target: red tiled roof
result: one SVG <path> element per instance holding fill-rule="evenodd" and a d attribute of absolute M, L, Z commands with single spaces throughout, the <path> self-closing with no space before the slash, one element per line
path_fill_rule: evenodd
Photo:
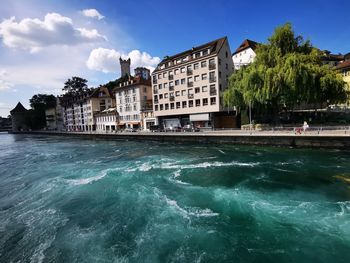
<path fill-rule="evenodd" d="M 336 66 L 336 69 L 341 69 L 350 68 L 350 60 L 346 60 L 348 61 L 345 61 L 341 63 Z"/>
<path fill-rule="evenodd" d="M 256 42 L 248 39 L 245 39 L 242 43 L 236 50 L 232 55 L 234 55 L 248 48 L 250 48 L 254 50 L 255 50 L 257 46 L 259 43 Z"/>

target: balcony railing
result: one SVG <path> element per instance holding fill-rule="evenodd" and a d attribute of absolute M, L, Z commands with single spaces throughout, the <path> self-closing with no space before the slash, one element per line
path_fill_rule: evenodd
<path fill-rule="evenodd" d="M 187 76 L 192 75 L 193 75 L 193 70 L 187 70 L 186 72 Z"/>
<path fill-rule="evenodd" d="M 194 94 L 188 94 L 188 99 L 193 99 L 194 98 Z"/>
<path fill-rule="evenodd" d="M 214 63 L 209 63 L 209 70 L 213 70 L 216 69 L 216 64 Z"/>
<path fill-rule="evenodd" d="M 209 79 L 209 83 L 217 82 L 216 81 L 216 77 L 210 77 Z"/>
<path fill-rule="evenodd" d="M 189 87 L 193 87 L 193 82 L 187 82 L 187 86 Z"/>
<path fill-rule="evenodd" d="M 173 80 L 174 78 L 174 76 L 173 75 L 169 75 L 168 78 L 168 80 Z"/>

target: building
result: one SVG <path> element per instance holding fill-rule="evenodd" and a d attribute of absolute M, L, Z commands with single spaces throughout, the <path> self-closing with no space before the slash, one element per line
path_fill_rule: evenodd
<path fill-rule="evenodd" d="M 337 70 L 342 74 L 343 78 L 347 85 L 347 88 L 350 92 L 350 57 L 349 53 L 347 58 L 346 59 L 348 60 L 342 61 L 344 62 L 338 64 L 336 67 Z M 347 107 L 350 107 L 350 102 L 349 100 L 346 104 Z"/>
<path fill-rule="evenodd" d="M 232 57 L 227 37 L 224 37 L 171 56 L 166 56 L 158 65 L 152 74 L 153 96 L 153 106 L 154 116 L 158 119 L 160 126 L 166 129 L 170 129 L 176 127 L 190 125 L 197 127 L 217 128 L 222 127 L 236 127 L 236 118 L 235 113 L 224 108 L 223 103 L 222 94 L 228 85 L 228 77 L 233 73 L 233 66 Z"/>
<path fill-rule="evenodd" d="M 12 122 L 12 131 L 15 132 L 28 130 L 29 128 L 27 124 L 26 116 L 28 111 L 19 101 L 15 108 L 10 111 Z"/>
<path fill-rule="evenodd" d="M 322 53 L 321 57 L 321 61 L 324 65 L 328 65 L 332 68 L 336 67 L 336 66 L 344 61 L 345 57 L 344 55 L 340 54 L 333 54 L 329 51 L 327 50 L 321 51 Z"/>
<path fill-rule="evenodd" d="M 120 129 L 130 128 L 137 129 L 143 129 L 144 126 L 142 117 L 145 115 L 141 114 L 145 111 L 152 110 L 152 89 L 150 75 L 150 71 L 146 68 L 136 68 L 134 77 L 130 76 L 128 80 L 121 83 L 119 85 L 115 90 L 116 103 L 119 116 L 119 123 L 118 125 Z"/>
<path fill-rule="evenodd" d="M 46 122 L 46 128 L 50 130 L 55 130 L 62 131 L 66 128 L 64 128 L 63 114 L 64 114 L 63 110 L 61 106 L 59 97 L 57 97 L 56 100 L 56 106 L 45 110 Z"/>
<path fill-rule="evenodd" d="M 109 108 L 95 114 L 96 130 L 98 132 L 115 132 L 117 129 L 118 122 L 119 120 L 119 116 L 116 108 Z"/>
<path fill-rule="evenodd" d="M 64 96 L 60 99 L 64 114 L 64 124 L 67 131 L 96 131 L 95 114 L 100 112 L 106 109 L 115 107 L 115 101 L 114 94 L 110 88 L 102 86 L 92 90 L 88 90 L 82 94 L 75 96 Z"/>
<path fill-rule="evenodd" d="M 258 45 L 258 43 L 254 41 L 247 39 L 245 39 L 232 55 L 232 59 L 234 64 L 234 69 L 237 70 L 241 68 L 243 66 L 245 66 L 253 62 L 256 56 L 256 55 L 255 51 Z"/>

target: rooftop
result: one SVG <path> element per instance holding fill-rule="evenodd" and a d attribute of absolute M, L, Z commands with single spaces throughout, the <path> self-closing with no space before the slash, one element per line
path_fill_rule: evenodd
<path fill-rule="evenodd" d="M 250 48 L 254 50 L 258 47 L 257 46 L 259 43 L 256 42 L 248 39 L 245 39 L 232 55 L 234 55 L 248 48 Z"/>
<path fill-rule="evenodd" d="M 17 113 L 26 112 L 27 110 L 19 101 L 15 108 L 10 111 L 11 115 L 13 113 Z"/>

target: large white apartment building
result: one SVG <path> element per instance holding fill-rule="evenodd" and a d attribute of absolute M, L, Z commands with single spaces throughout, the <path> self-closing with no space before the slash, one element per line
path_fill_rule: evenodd
<path fill-rule="evenodd" d="M 143 129 L 143 112 L 152 109 L 152 89 L 150 75 L 150 71 L 146 68 L 136 68 L 134 77 L 130 76 L 128 80 L 119 84 L 119 85 L 115 90 L 116 105 L 119 116 L 119 124 L 120 129 L 129 128 L 139 129 Z"/>
<path fill-rule="evenodd" d="M 245 39 L 232 55 L 232 59 L 234 64 L 234 69 L 237 70 L 241 68 L 243 66 L 245 66 L 253 62 L 256 56 L 255 50 L 256 50 L 258 43 L 254 41 L 247 39 Z"/>
<path fill-rule="evenodd" d="M 164 128 L 168 128 L 189 125 L 196 127 L 236 127 L 235 112 L 224 110 L 222 93 L 228 86 L 228 77 L 233 73 L 233 63 L 230 48 L 227 37 L 223 37 L 214 41 L 193 48 L 172 56 L 166 56 L 158 65 L 152 74 L 153 96 L 153 104 L 154 116 L 158 118 L 159 124 Z"/>

